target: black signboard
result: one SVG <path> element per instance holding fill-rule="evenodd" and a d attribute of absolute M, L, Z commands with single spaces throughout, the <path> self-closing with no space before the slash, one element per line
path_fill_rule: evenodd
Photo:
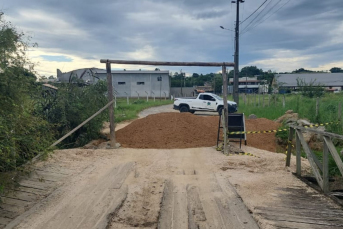
<path fill-rule="evenodd" d="M 245 123 L 244 113 L 231 113 L 233 114 L 228 114 L 228 132 L 246 132 Z M 240 134 L 229 134 L 228 137 L 230 139 L 239 139 L 240 144 L 241 146 L 241 141 L 244 140 L 246 146 L 246 133 L 242 133 Z"/>
<path fill-rule="evenodd" d="M 246 132 L 245 123 L 244 113 L 241 114 L 237 113 L 232 113 L 228 115 L 228 125 L 227 130 L 229 133 L 232 132 Z M 241 133 L 243 134 L 238 134 L 228 135 L 228 139 L 231 141 L 237 141 L 239 140 L 241 147 L 241 143 L 243 139 L 245 141 L 245 145 L 247 144 L 246 137 L 246 133 Z M 221 125 L 221 117 L 223 116 L 220 116 L 219 121 L 218 128 L 217 143 L 217 147 L 220 141 L 222 141 L 220 138 L 220 129 L 224 128 Z M 236 140 L 232 140 L 233 139 L 234 139 Z"/>

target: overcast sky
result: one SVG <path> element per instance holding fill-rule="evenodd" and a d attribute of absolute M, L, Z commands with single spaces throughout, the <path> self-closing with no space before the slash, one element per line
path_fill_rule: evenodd
<path fill-rule="evenodd" d="M 104 64 L 99 63 L 100 59 L 147 60 L 158 61 L 204 61 L 233 62 L 234 44 L 234 33 L 228 30 L 222 30 L 219 26 L 234 30 L 236 7 L 230 0 L 72 0 L 65 1 L 46 0 L 1 0 L 0 8 L 5 14 L 5 18 L 10 21 L 20 30 L 31 36 L 33 42 L 37 42 L 40 47 L 29 50 L 29 56 L 37 63 L 36 70 L 40 75 L 55 76 L 57 67 L 65 72 L 81 68 L 96 67 L 105 68 Z M 333 67 L 343 67 L 343 0 L 264 0 L 246 0 L 240 6 L 241 35 L 240 40 L 240 67 L 253 65 L 264 70 L 270 70 L 278 72 L 291 71 L 302 67 L 314 70 L 328 70 Z M 219 71 L 220 68 L 186 67 L 159 67 L 164 70 L 205 73 Z M 142 66 L 116 65 L 118 69 L 153 69 L 156 67 Z M 245 22 L 247 17 L 264 2 L 263 6 Z"/>

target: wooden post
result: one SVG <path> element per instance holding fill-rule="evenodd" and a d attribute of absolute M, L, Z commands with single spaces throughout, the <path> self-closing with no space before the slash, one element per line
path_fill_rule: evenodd
<path fill-rule="evenodd" d="M 263 105 L 261 106 L 265 107 L 265 97 L 264 99 L 265 95 L 263 92 L 262 98 L 263 102 L 262 103 Z"/>
<path fill-rule="evenodd" d="M 270 108 L 271 100 L 271 94 L 269 94 L 268 97 L 268 105 Z"/>
<path fill-rule="evenodd" d="M 339 102 L 338 107 L 338 121 L 341 122 L 342 118 L 342 104 L 343 103 Z"/>
<path fill-rule="evenodd" d="M 283 95 L 283 108 L 285 108 L 285 95 Z"/>
<path fill-rule="evenodd" d="M 329 165 L 328 158 L 328 147 L 326 142 L 324 140 L 323 154 L 322 163 L 323 161 L 323 166 L 322 170 L 323 174 L 323 192 L 325 193 L 329 192 L 329 171 L 328 163 Z"/>
<path fill-rule="evenodd" d="M 116 97 L 117 99 L 116 94 L 115 92 L 114 94 L 114 101 L 115 99 L 114 105 L 115 103 L 114 107 L 117 108 L 117 104 Z"/>
<path fill-rule="evenodd" d="M 260 107 L 260 94 L 258 94 L 258 107 Z"/>
<path fill-rule="evenodd" d="M 296 134 L 296 173 L 300 178 L 301 174 L 301 145 L 299 137 L 297 133 Z"/>
<path fill-rule="evenodd" d="M 166 99 L 166 92 L 163 92 L 165 96 L 165 101 Z"/>
<path fill-rule="evenodd" d="M 224 107 L 223 109 L 222 116 L 224 116 L 223 121 L 223 128 L 224 140 L 224 144 L 223 148 L 224 150 L 224 154 L 228 155 L 228 143 L 229 145 L 227 133 L 228 116 L 228 112 L 227 95 L 227 83 L 226 68 L 225 63 L 222 67 L 223 86 L 223 103 Z"/>
<path fill-rule="evenodd" d="M 291 156 L 292 148 L 292 143 L 294 132 L 294 128 L 290 127 L 289 132 L 288 144 L 287 149 L 286 165 L 287 166 L 289 167 L 290 165 Z"/>
<path fill-rule="evenodd" d="M 113 104 L 112 102 L 109 106 L 109 110 L 110 128 L 110 144 L 111 148 L 114 148 L 116 144 L 115 135 L 115 120 Z M 107 77 L 108 89 L 108 100 L 110 103 L 113 99 L 113 88 L 112 79 L 111 68 L 111 64 L 108 62 L 106 62 Z"/>
<path fill-rule="evenodd" d="M 257 94 L 255 92 L 255 108 L 257 105 Z"/>
<path fill-rule="evenodd" d="M 277 94 L 274 94 L 274 105 L 276 108 L 277 100 Z"/>
<path fill-rule="evenodd" d="M 318 116 L 319 112 L 319 99 L 317 96 L 316 103 L 316 116 Z"/>
<path fill-rule="evenodd" d="M 148 101 L 148 92 L 145 91 L 145 92 L 147 95 L 147 103 Z"/>

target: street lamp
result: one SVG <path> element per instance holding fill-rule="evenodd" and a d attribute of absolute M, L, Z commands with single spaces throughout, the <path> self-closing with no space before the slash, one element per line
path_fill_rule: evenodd
<path fill-rule="evenodd" d="M 233 30 L 225 28 L 226 27 L 220 26 L 221 29 L 228 30 L 234 32 Z"/>

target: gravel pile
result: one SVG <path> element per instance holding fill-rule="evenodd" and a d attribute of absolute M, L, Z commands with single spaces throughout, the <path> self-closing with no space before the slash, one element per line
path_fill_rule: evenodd
<path fill-rule="evenodd" d="M 117 141 L 124 147 L 131 148 L 144 148 L 163 149 L 184 148 L 207 147 L 215 146 L 217 141 L 218 121 L 218 116 L 199 116 L 188 113 L 162 113 L 151 115 L 133 122 L 129 125 L 117 131 L 116 134 Z M 254 147 L 271 151 L 276 151 L 276 144 L 275 133 L 270 133 L 268 134 L 249 134 L 247 140 L 248 145 Z M 246 127 L 248 131 L 277 129 L 281 125 L 270 120 L 262 118 L 257 119 L 246 120 Z"/>

